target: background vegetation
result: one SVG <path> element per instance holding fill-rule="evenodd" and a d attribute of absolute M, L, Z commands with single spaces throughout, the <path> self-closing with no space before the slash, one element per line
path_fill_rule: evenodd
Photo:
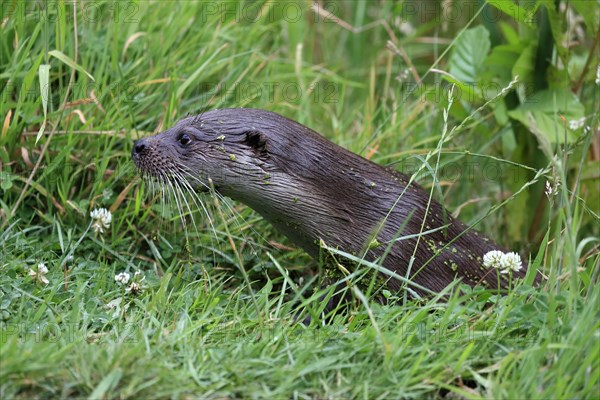
<path fill-rule="evenodd" d="M 11 398 L 84 396 L 93 398 L 226 397 L 312 398 L 592 398 L 600 396 L 599 258 L 600 136 L 598 132 L 599 18 L 597 1 L 451 1 L 244 2 L 78 1 L 3 1 L 0 38 L 2 99 L 0 150 L 0 397 Z M 317 265 L 244 205 L 204 197 L 210 217 L 199 211 L 184 229 L 173 205 L 165 205 L 140 182 L 129 160 L 133 139 L 163 130 L 187 114 L 218 107 L 255 107 L 275 111 L 317 130 L 335 142 L 374 161 L 408 173 L 419 171 L 419 180 L 465 222 L 479 222 L 477 228 L 531 259 L 548 278 L 542 288 L 519 285 L 510 295 L 501 298 L 483 290 L 462 288 L 448 300 L 401 301 L 390 307 L 368 302 L 324 325 L 317 315 L 321 304 L 308 287 Z M 111 227 L 102 234 L 90 230 L 90 211 L 101 206 L 113 212 Z M 118 273 L 141 271 L 142 291 L 134 295 L 113 279 Z M 305 308 L 317 316 L 309 327 L 294 323 L 293 314 Z M 440 143 L 444 128 L 451 133 Z"/>

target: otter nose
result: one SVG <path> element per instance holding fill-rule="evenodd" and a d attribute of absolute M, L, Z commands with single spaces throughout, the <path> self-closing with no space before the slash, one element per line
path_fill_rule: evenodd
<path fill-rule="evenodd" d="M 134 142 L 134 146 L 132 151 L 132 155 L 138 155 L 142 153 L 145 149 L 146 148 L 146 144 L 144 139 L 141 139 Z"/>

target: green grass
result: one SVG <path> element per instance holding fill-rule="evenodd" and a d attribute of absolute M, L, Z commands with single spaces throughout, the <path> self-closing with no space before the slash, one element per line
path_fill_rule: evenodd
<path fill-rule="evenodd" d="M 598 134 L 581 133 L 578 140 L 559 146 L 509 120 L 500 124 L 502 109 L 477 99 L 455 99 L 445 124 L 446 97 L 438 96 L 441 79 L 430 67 L 448 71 L 449 54 L 462 29 L 484 23 L 465 14 L 455 20 L 421 19 L 422 13 L 407 18 L 417 31 L 404 36 L 394 22 L 403 15 L 401 4 L 360 1 L 327 4 L 328 9 L 350 25 L 367 27 L 355 33 L 334 22 L 316 18 L 305 3 L 285 9 L 281 2 L 264 3 L 258 20 L 224 15 L 216 2 L 120 2 L 78 2 L 75 21 L 71 4 L 34 2 L 2 2 L 0 166 L 0 398 L 77 398 L 443 398 L 582 398 L 600 398 L 599 239 Z M 477 228 L 518 252 L 531 255 L 532 265 L 549 277 L 541 288 L 520 284 L 506 296 L 464 287 L 445 299 L 402 300 L 385 307 L 368 298 L 324 325 L 319 317 L 319 294 L 312 291 L 318 265 L 242 204 L 203 197 L 215 229 L 201 210 L 183 228 L 174 204 L 160 202 L 138 178 L 129 159 L 133 140 L 165 129 L 187 114 L 220 107 L 256 107 L 278 112 L 321 132 L 331 140 L 374 161 L 412 173 L 431 155 L 418 180 L 469 224 L 482 219 Z M 549 86 L 568 85 L 584 75 L 584 84 L 576 94 L 585 109 L 586 125 L 598 128 L 597 53 L 584 69 L 594 37 L 588 34 L 569 49 L 569 69 L 550 71 Z M 102 235 L 88 229 L 91 209 L 106 206 L 114 213 L 111 227 Z M 122 271 L 142 271 L 144 290 L 135 297 L 113 279 Z M 44 121 L 39 66 L 50 64 L 47 127 L 38 143 L 35 138 Z M 413 72 L 424 78 L 430 94 L 403 98 L 402 82 L 411 81 Z M 48 266 L 47 285 L 28 275 L 42 261 Z M 313 324 L 308 327 L 293 321 L 298 312 L 313 313 Z M 551 201 L 544 195 L 545 181 L 561 183 Z M 410 61 L 385 47 L 388 39 L 408 54 Z M 538 34 L 505 18 L 523 36 Z M 444 129 L 452 130 L 452 138 L 437 151 Z M 253 11 L 236 3 L 228 3 L 235 10 Z M 498 22 L 496 35 L 507 30 Z"/>

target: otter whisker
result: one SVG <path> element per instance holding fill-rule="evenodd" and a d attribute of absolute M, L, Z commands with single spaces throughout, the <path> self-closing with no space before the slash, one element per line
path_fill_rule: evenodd
<path fill-rule="evenodd" d="M 192 176 L 184 170 L 181 170 L 180 179 L 181 183 L 187 190 L 197 207 L 202 209 L 207 218 L 216 240 L 218 236 L 212 219 L 209 213 L 202 200 L 189 183 L 182 175 L 187 175 Z"/>
<path fill-rule="evenodd" d="M 188 213 L 185 209 L 186 202 L 184 194 L 181 188 L 178 183 L 178 180 L 174 178 L 171 171 L 170 181 L 172 190 L 174 194 L 175 200 L 177 202 L 180 215 L 182 222 L 186 221 L 186 217 Z M 188 235 L 187 228 L 187 221 L 184 224 L 184 229 L 187 237 Z M 193 217 L 192 220 L 193 222 Z"/>
<path fill-rule="evenodd" d="M 190 190 L 183 190 L 188 188 L 184 185 L 187 185 L 187 181 L 176 171 L 172 171 L 173 176 L 175 177 L 174 181 L 177 186 L 179 192 L 183 201 L 187 207 L 195 230 L 198 237 L 200 236 L 193 214 L 193 212 L 187 200 L 186 199 L 185 192 Z M 196 206 L 199 206 L 196 202 Z M 195 201 L 193 196 L 192 199 Z"/>
<path fill-rule="evenodd" d="M 225 203 L 226 207 L 230 210 L 236 219 L 236 223 L 242 232 L 242 226 L 238 220 L 241 219 L 246 222 L 240 214 L 233 209 L 223 197 L 220 193 L 211 190 L 211 195 L 216 195 L 221 203 Z M 216 238 L 218 238 L 217 233 L 209 214 L 198 194 L 194 191 L 188 182 L 189 189 L 193 196 L 197 197 L 203 209 L 206 214 L 213 229 Z M 181 165 L 182 169 L 180 171 L 188 177 L 196 182 L 201 185 L 208 188 L 206 184 L 196 177 L 190 172 L 187 171 L 185 165 Z M 253 251 L 257 254 L 254 248 Z M 246 240 L 248 239 L 244 238 Z"/>
<path fill-rule="evenodd" d="M 161 193 L 163 201 L 161 202 L 162 206 L 162 215 L 164 216 L 168 214 L 165 211 L 165 206 L 172 210 L 172 203 L 173 201 L 171 197 L 171 193 L 168 189 L 167 185 L 169 184 L 164 175 L 161 172 L 160 177 L 161 178 L 157 181 L 157 185 L 159 183 L 160 185 Z"/>
<path fill-rule="evenodd" d="M 211 194 L 215 194 L 220 201 L 220 204 L 224 204 L 234 217 L 236 219 L 236 223 L 241 232 L 243 232 L 243 227 L 239 220 L 240 220 L 255 234 L 266 243 L 267 239 L 254 229 L 250 223 L 236 210 L 232 207 L 229 203 L 218 191 L 211 190 Z M 188 176 L 203 186 L 208 187 L 207 185 L 196 177 L 190 172 L 186 171 L 187 167 L 181 163 L 182 171 Z M 243 238 L 249 243 L 252 248 L 254 255 L 258 254 L 256 250 L 253 246 L 251 242 L 249 242 L 247 237 Z"/>
<path fill-rule="evenodd" d="M 160 188 L 162 203 L 161 201 L 162 207 L 162 216 L 166 215 L 165 210 L 165 206 L 171 206 L 171 194 L 167 187 L 168 182 L 162 172 L 158 175 L 154 181 Z"/>
<path fill-rule="evenodd" d="M 186 226 L 186 222 L 184 217 L 184 213 L 175 190 L 173 183 L 170 177 L 167 175 L 168 176 L 164 176 L 164 178 L 167 183 L 166 185 L 168 189 L 170 189 L 172 195 L 176 204 L 177 210 L 178 210 L 180 219 L 185 230 L 187 228 Z"/>

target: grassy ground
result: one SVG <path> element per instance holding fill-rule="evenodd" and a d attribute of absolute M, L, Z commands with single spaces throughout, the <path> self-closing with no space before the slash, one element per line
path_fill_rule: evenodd
<path fill-rule="evenodd" d="M 239 3 L 184 2 L 3 2 L 1 50 L 2 128 L 0 140 L 0 398 L 183 398 L 600 398 L 600 353 L 598 223 L 598 117 L 594 58 L 579 95 L 592 129 L 568 146 L 545 146 L 540 136 L 505 129 L 509 122 L 498 123 L 496 109 L 477 100 L 455 99 L 445 124 L 446 96 L 406 96 L 406 82 L 421 76 L 434 91 L 442 82 L 432 67 L 446 71 L 449 53 L 462 29 L 482 24 L 467 13 L 456 19 L 427 17 L 424 8 L 404 15 L 400 4 L 363 1 L 324 4 L 342 20 L 326 20 L 306 3 L 271 2 L 255 8 Z M 476 227 L 530 258 L 550 278 L 538 289 L 521 283 L 507 296 L 463 288 L 447 299 L 409 300 L 385 307 L 370 301 L 322 326 L 317 316 L 309 327 L 294 323 L 293 314 L 305 308 L 316 315 L 322 305 L 308 288 L 317 265 L 245 206 L 204 197 L 215 230 L 201 211 L 184 230 L 174 207 L 159 202 L 138 179 L 129 159 L 133 140 L 171 126 L 179 118 L 205 109 L 234 106 L 264 108 L 304 123 L 341 145 L 382 164 L 413 173 L 431 153 L 428 171 L 446 171 L 434 181 L 426 171 L 419 179 L 466 222 L 482 221 Z M 112 212 L 112 224 L 102 235 L 91 230 L 90 210 L 104 206 Z M 140 271 L 142 290 L 137 296 L 115 281 L 115 274 Z M 571 60 L 581 67 L 590 53 L 588 42 L 572 47 Z M 443 130 L 456 128 L 451 141 L 444 143 L 439 159 L 436 152 Z M 544 195 L 546 180 L 553 184 L 556 194 Z M 49 272 L 38 271 L 38 263 L 45 263 Z M 51 65 L 47 77 L 43 65 Z"/>

